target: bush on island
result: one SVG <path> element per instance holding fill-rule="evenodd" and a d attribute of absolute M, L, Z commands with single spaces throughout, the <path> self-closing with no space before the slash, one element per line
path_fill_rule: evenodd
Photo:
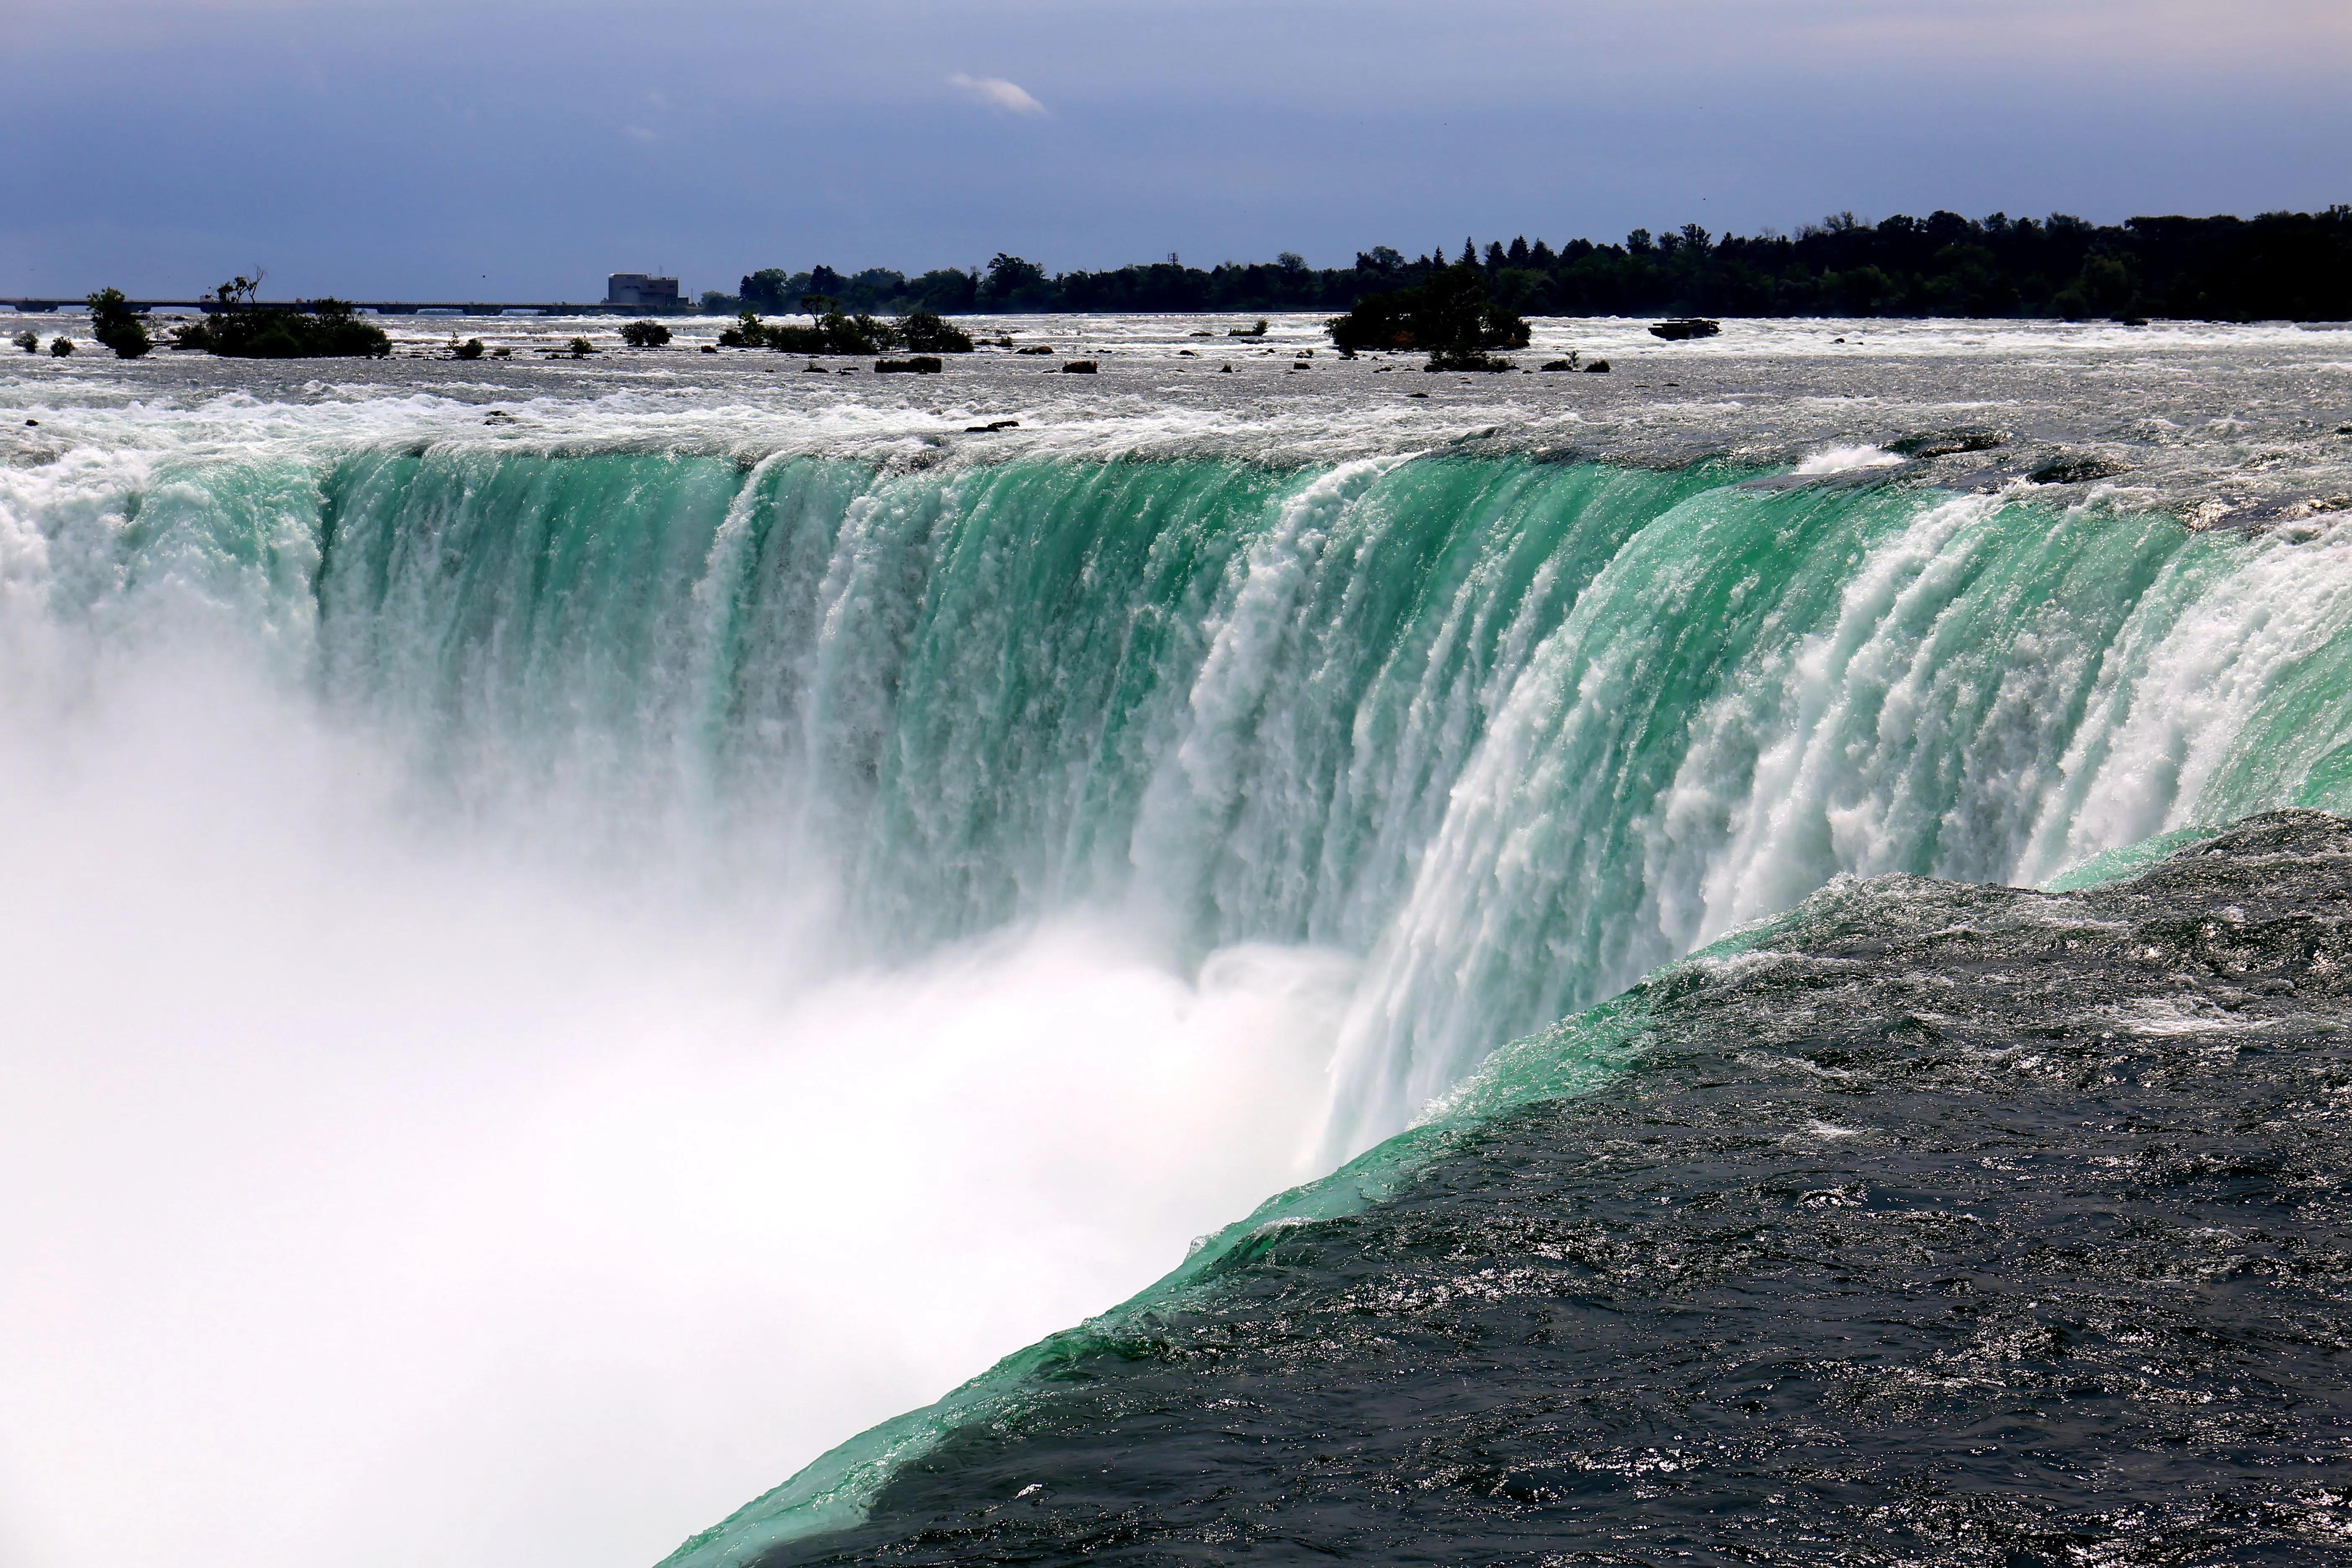
<path fill-rule="evenodd" d="M 625 323 L 619 331 L 625 342 L 634 348 L 647 349 L 666 346 L 671 340 L 671 331 L 666 325 L 651 319 L 638 319 Z"/>
<path fill-rule="evenodd" d="M 1258 319 L 1252 327 L 1245 329 L 1229 329 L 1226 335 L 1231 338 L 1262 339 L 1267 334 L 1269 324 L 1265 319 Z"/>
<path fill-rule="evenodd" d="M 68 357 L 76 351 L 76 346 L 70 338 L 61 335 L 51 341 L 48 352 L 55 357 Z"/>
<path fill-rule="evenodd" d="M 936 374 L 943 371 L 943 361 L 936 355 L 919 355 L 905 359 L 882 359 L 876 361 L 874 369 L 877 373 L 913 373 Z"/>
<path fill-rule="evenodd" d="M 1439 363 L 1444 358 L 1484 357 L 1485 350 L 1526 348 L 1531 338 L 1528 323 L 1490 298 L 1484 273 L 1475 265 L 1455 265 L 1434 274 L 1420 285 L 1365 296 L 1348 314 L 1326 323 L 1335 344 L 1345 352 L 1370 350 L 1423 350 L 1432 353 L 1432 368 L 1494 369 L 1486 363 Z"/>
<path fill-rule="evenodd" d="M 479 339 L 469 339 L 460 343 L 453 332 L 449 346 L 451 358 L 463 361 L 474 361 L 483 357 L 486 349 Z"/>
<path fill-rule="evenodd" d="M 1424 370 L 1428 371 L 1491 372 L 1507 371 L 1515 368 L 1514 361 L 1489 354 L 1481 348 L 1451 347 L 1433 350 Z"/>
<path fill-rule="evenodd" d="M 970 336 L 931 310 L 919 308 L 898 319 L 891 328 L 898 344 L 917 354 L 968 353 L 973 351 L 973 340 Z"/>
<path fill-rule="evenodd" d="M 575 336 L 569 341 L 568 350 L 571 357 L 576 360 L 584 358 L 596 351 L 593 343 L 585 337 Z"/>
<path fill-rule="evenodd" d="M 1097 361 L 1091 360 L 1075 361 L 1062 362 L 1059 368 L 1060 373 L 1073 373 L 1092 374 L 1098 373 L 1098 367 Z"/>
<path fill-rule="evenodd" d="M 31 353 L 37 351 L 40 342 L 37 334 L 30 330 L 24 330 L 17 333 L 13 340 L 16 345 L 25 352 Z"/>
<path fill-rule="evenodd" d="M 174 349 L 201 350 L 218 356 L 259 359 L 342 357 L 379 358 L 391 354 L 391 340 L 380 327 L 360 319 L 352 304 L 328 298 L 294 307 L 262 305 L 253 298 L 258 282 L 240 277 L 215 289 L 217 308 L 206 320 L 174 330 Z"/>
<path fill-rule="evenodd" d="M 149 352 L 153 343 L 144 326 L 120 289 L 107 287 L 87 296 L 94 338 L 121 359 L 140 358 Z"/>

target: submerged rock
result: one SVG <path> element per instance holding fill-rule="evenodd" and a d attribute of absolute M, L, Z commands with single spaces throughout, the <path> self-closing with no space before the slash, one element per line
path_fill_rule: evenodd
<path fill-rule="evenodd" d="M 1985 427 L 1966 427 L 1950 431 L 1918 434 L 1887 443 L 1885 450 L 1903 455 L 1924 458 L 1995 449 L 2007 444 L 2011 437 L 2007 432 Z"/>
<path fill-rule="evenodd" d="M 2035 484 L 2068 484 L 2087 482 L 2116 476 L 2125 471 L 2123 464 L 2103 455 L 2093 453 L 2062 453 L 2030 472 L 2028 478 Z"/>

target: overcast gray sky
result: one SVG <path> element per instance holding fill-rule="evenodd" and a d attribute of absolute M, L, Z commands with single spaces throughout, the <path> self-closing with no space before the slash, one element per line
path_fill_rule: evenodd
<path fill-rule="evenodd" d="M 971 266 L 1003 249 L 1064 270 L 1181 255 L 1193 264 L 1297 250 L 1323 266 L 1380 243 L 1415 253 L 1465 237 L 1620 237 L 1631 227 L 1790 228 L 1829 212 L 2074 213 L 2103 222 L 2151 212 L 2251 212 L 2352 201 L 2352 5 L 2340 0 L 722 0 L 671 5 L 625 0 L 0 0 L 0 297 L 117 285 L 142 295 L 201 291 L 232 272 L 267 265 L 272 295 L 597 299 L 609 270 L 665 268 L 698 292 L 759 267 Z"/>

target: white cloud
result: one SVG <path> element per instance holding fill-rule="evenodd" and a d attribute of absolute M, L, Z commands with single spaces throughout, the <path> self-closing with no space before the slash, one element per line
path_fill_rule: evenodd
<path fill-rule="evenodd" d="M 965 91 L 979 102 L 1016 114 L 1041 115 L 1047 113 L 1045 106 L 1024 89 L 1011 81 L 995 78 L 975 78 L 958 72 L 947 79 L 950 85 Z"/>

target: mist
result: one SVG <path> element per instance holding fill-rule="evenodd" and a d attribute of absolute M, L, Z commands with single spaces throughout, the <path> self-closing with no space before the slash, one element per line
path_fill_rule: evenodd
<path fill-rule="evenodd" d="M 1102 923 L 1023 929 L 893 970 L 824 957 L 790 901 L 681 892 L 545 852 L 546 837 L 421 817 L 398 746 L 328 713 L 232 638 L 177 634 L 100 655 L 16 620 L 13 667 L 41 673 L 0 702 L 0 820 L 10 824 L 0 939 L 11 1074 L 0 1112 L 0 1560 L 34 1568 L 101 1564 L 644 1564 L 867 1424 L 932 1399 L 1019 1345 L 1112 1304 L 1181 1260 L 1186 1243 L 1296 1179 L 1350 964 L 1317 950 L 1228 949 L 1188 976 Z"/>

